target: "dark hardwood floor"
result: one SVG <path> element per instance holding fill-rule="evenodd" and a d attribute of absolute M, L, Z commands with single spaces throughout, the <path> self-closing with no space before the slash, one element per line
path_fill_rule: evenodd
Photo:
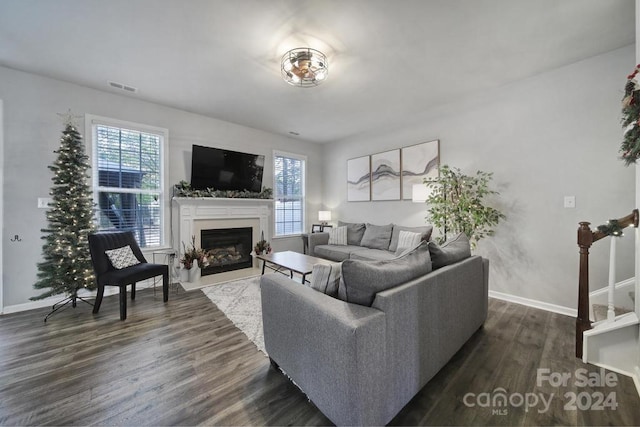
<path fill-rule="evenodd" d="M 83 304 L 55 315 L 45 324 L 42 320 L 49 310 L 45 309 L 0 316 L 0 425 L 325 425 L 330 423 L 285 376 L 271 369 L 267 358 L 199 291 L 171 293 L 168 304 L 162 304 L 161 291 L 155 295 L 150 289 L 138 291 L 135 302 L 129 304 L 127 321 L 120 322 L 117 296 L 105 297 L 99 314 L 93 316 L 90 306 Z M 575 374 L 581 367 L 597 373 L 599 369 L 582 363 L 573 356 L 573 318 L 491 299 L 489 316 L 485 325 L 392 421 L 392 425 L 640 425 L 640 399 L 630 378 L 617 374 L 617 387 L 578 387 L 573 377 L 566 386 L 553 387 L 546 380 L 537 385 L 537 369 L 546 367 L 550 372 Z M 568 410 L 566 393 L 583 393 L 583 404 L 598 393 L 614 393 L 618 405 L 615 410 Z M 479 406 L 487 396 L 494 398 L 501 387 L 513 404 L 501 407 Z M 546 412 L 542 404 L 524 409 L 517 394 L 532 401 L 534 393 L 550 402 Z"/>

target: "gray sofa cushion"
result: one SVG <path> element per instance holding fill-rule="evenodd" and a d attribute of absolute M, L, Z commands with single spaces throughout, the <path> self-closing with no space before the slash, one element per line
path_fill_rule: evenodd
<path fill-rule="evenodd" d="M 386 250 L 365 248 L 360 247 L 352 252 L 349 259 L 366 260 L 386 260 L 395 258 L 397 256 L 392 252 Z"/>
<path fill-rule="evenodd" d="M 366 227 L 364 223 L 350 223 L 346 222 L 338 221 L 338 227 L 347 226 L 347 245 L 360 245 Z"/>
<path fill-rule="evenodd" d="M 368 248 L 377 249 L 389 250 L 389 246 L 393 227 L 393 224 L 384 225 L 380 226 L 367 223 L 365 231 L 360 245 Z"/>
<path fill-rule="evenodd" d="M 319 245 L 314 247 L 314 255 L 322 258 L 339 262 L 350 258 L 350 253 L 358 250 L 363 249 L 359 246 L 349 245 L 345 246 L 333 245 Z"/>
<path fill-rule="evenodd" d="M 411 232 L 420 233 L 423 235 L 423 240 L 429 241 L 433 230 L 433 226 L 431 225 L 415 227 L 406 227 L 394 224 L 390 243 L 389 248 L 390 251 L 395 252 L 397 249 L 398 240 L 400 231 L 407 231 Z"/>
<path fill-rule="evenodd" d="M 432 266 L 427 242 L 423 242 L 413 250 L 397 258 L 389 260 L 372 261 L 346 260 L 342 263 L 342 279 L 337 297 L 348 302 L 367 306 L 371 306 L 378 292 L 397 286 L 432 271 Z"/>
<path fill-rule="evenodd" d="M 447 241 L 441 246 L 431 240 L 428 245 L 433 265 L 433 270 L 462 260 L 471 256 L 470 243 L 468 237 L 463 233 L 459 233 L 457 236 Z"/>

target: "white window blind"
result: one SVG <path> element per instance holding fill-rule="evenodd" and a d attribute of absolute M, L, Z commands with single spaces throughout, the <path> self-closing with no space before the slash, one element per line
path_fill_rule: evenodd
<path fill-rule="evenodd" d="M 154 132 L 108 124 L 92 121 L 93 149 L 92 169 L 98 226 L 100 230 L 132 230 L 141 248 L 155 247 L 163 245 L 163 189 L 164 175 L 163 146 L 166 133 Z"/>
<path fill-rule="evenodd" d="M 276 236 L 283 236 L 296 234 L 300 234 L 304 231 L 305 208 L 305 158 L 298 156 L 275 153 L 274 158 L 274 177 L 275 181 L 274 188 L 275 212 L 275 232 Z"/>

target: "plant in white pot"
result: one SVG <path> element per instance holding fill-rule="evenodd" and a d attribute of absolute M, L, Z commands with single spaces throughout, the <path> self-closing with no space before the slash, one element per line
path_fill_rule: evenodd
<path fill-rule="evenodd" d="M 439 176 L 435 178 L 424 179 L 424 184 L 430 188 L 430 194 L 426 201 L 429 206 L 427 220 L 440 230 L 441 242 L 447 239 L 447 233 L 455 233 L 464 232 L 470 240 L 472 248 L 476 247 L 479 240 L 494 233 L 494 228 L 502 220 L 506 219 L 505 215 L 497 209 L 486 205 L 485 197 L 500 194 L 488 187 L 492 177 L 492 173 L 477 171 L 474 176 L 465 175 L 457 168 L 452 168 L 447 165 L 439 167 Z"/>
<path fill-rule="evenodd" d="M 183 255 L 180 261 L 184 269 L 188 271 L 188 281 L 193 282 L 199 279 L 200 275 L 200 269 L 209 264 L 207 259 L 208 253 L 202 249 L 195 246 L 195 236 L 192 236 L 191 248 L 187 248 L 184 242 L 182 242 L 183 246 Z"/>

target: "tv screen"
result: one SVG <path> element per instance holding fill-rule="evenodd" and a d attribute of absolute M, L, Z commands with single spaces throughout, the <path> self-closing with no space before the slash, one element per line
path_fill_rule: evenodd
<path fill-rule="evenodd" d="M 210 188 L 217 190 L 231 190 L 260 192 L 262 188 L 262 179 L 265 156 L 261 155 L 251 154 L 197 145 L 193 145 L 192 156 L 191 187 L 199 190 Z"/>

